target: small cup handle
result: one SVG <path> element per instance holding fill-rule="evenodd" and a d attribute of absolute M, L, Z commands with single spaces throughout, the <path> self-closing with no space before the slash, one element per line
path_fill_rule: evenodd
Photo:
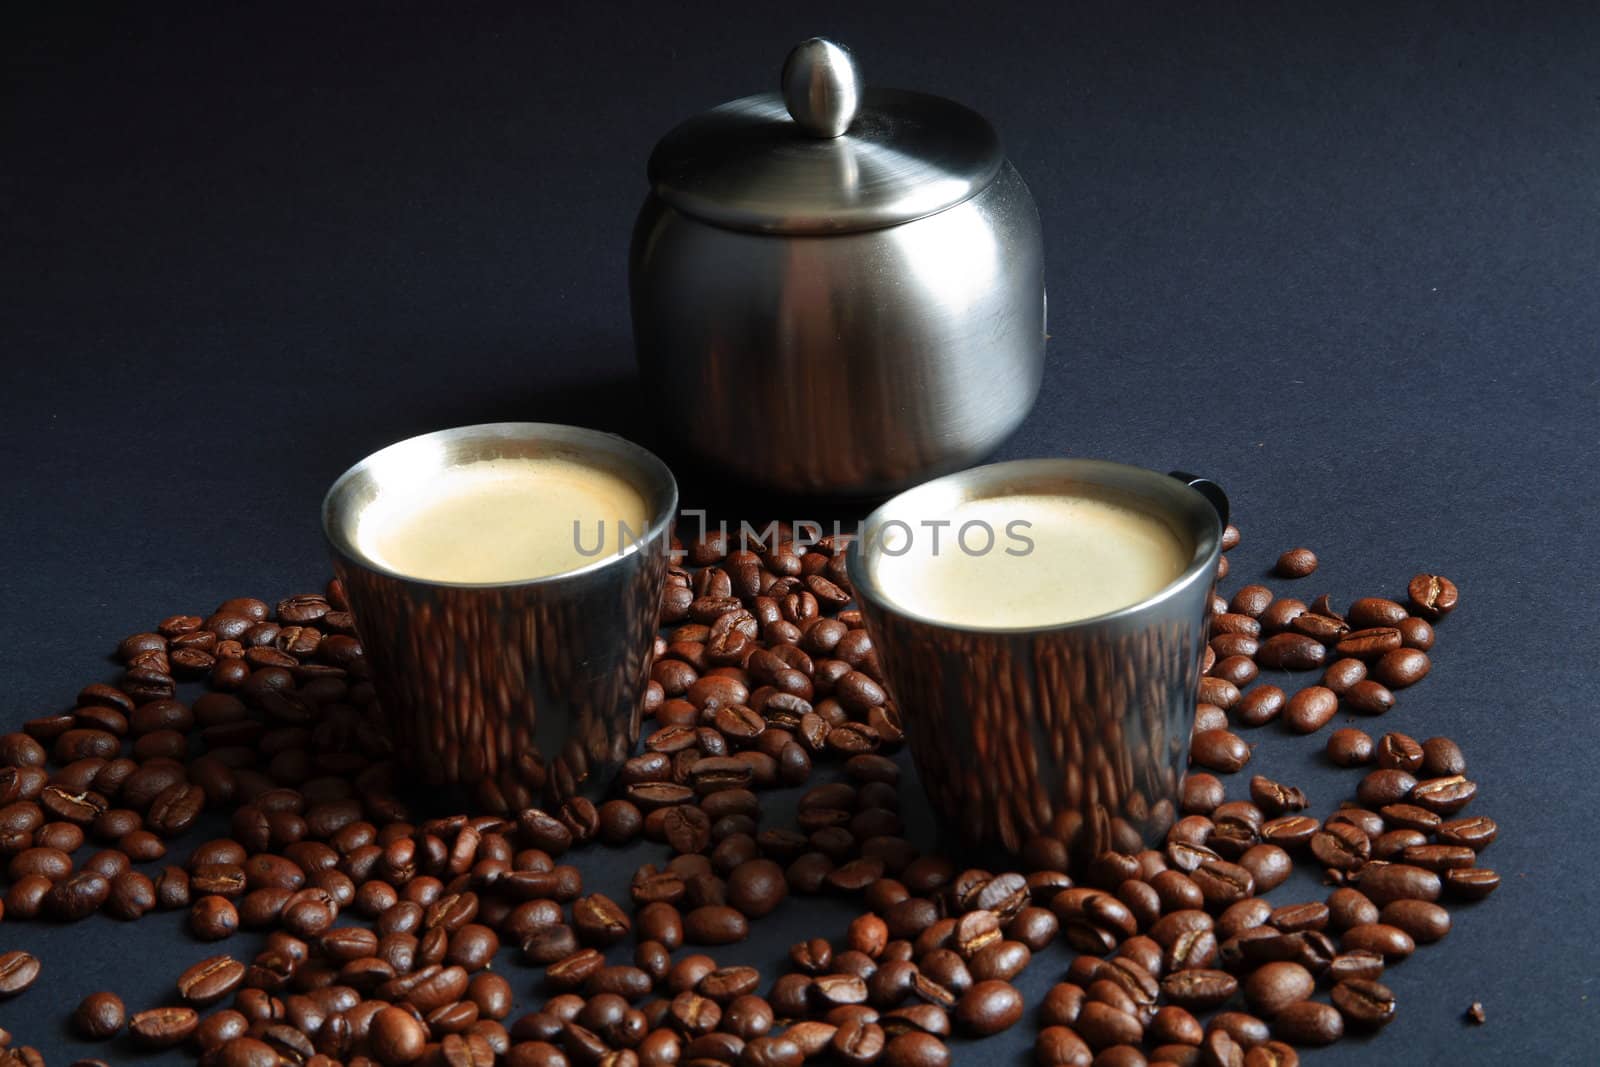
<path fill-rule="evenodd" d="M 1221 525 L 1225 528 L 1230 521 L 1230 507 L 1227 495 L 1220 485 L 1213 480 L 1182 471 L 1170 471 L 1170 476 L 1175 478 L 1201 493 L 1212 505 L 1219 517 Z"/>

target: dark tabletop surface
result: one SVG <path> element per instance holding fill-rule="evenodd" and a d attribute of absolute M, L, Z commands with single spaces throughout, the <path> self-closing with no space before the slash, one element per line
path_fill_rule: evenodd
<path fill-rule="evenodd" d="M 527 5 L 519 10 L 324 6 L 155 14 L 140 5 L 74 19 L 10 11 L 0 42 L 0 449 L 5 471 L 0 664 L 8 723 L 65 707 L 83 682 L 111 678 L 114 641 L 176 611 L 206 611 L 228 595 L 278 596 L 321 584 L 327 571 L 315 508 L 326 483 L 369 449 L 420 431 L 481 420 L 548 419 L 606 427 L 655 444 L 635 387 L 626 310 L 625 250 L 653 139 L 690 112 L 772 84 L 787 46 L 820 31 L 854 46 L 870 81 L 959 98 L 991 117 L 1037 198 L 1045 227 L 1053 337 L 1039 405 L 1001 456 L 1074 454 L 1207 472 L 1229 487 L 1246 542 L 1234 555 L 1236 577 L 1257 578 L 1284 547 L 1312 545 L 1324 566 L 1295 592 L 1396 593 L 1421 569 L 1454 577 L 1463 605 L 1441 628 L 1434 672 L 1380 726 L 1459 738 L 1502 837 L 1484 857 L 1506 880 L 1488 903 L 1460 910 L 1451 936 L 1389 972 L 1401 1015 L 1383 1036 L 1311 1055 L 1310 1063 L 1594 1062 L 1593 841 L 1584 807 L 1596 763 L 1596 629 L 1600 290 L 1600 19 L 1581 5 L 1374 5 L 1347 11 L 1174 5 L 918 5 L 831 5 L 757 16 L 752 5 Z M 111 986 L 139 1009 L 162 1001 L 181 967 L 215 950 L 185 938 L 171 915 L 62 928 L 4 920 L 0 948 L 29 947 L 46 967 L 34 990 L 0 1006 L 0 1023 L 62 1063 L 90 1050 L 66 1037 L 60 1018 L 87 991 Z M 1321 742 L 1256 730 L 1257 768 L 1304 785 L 1323 814 L 1354 787 L 1320 760 Z M 842 930 L 848 906 L 791 901 L 727 959 L 774 965 L 792 939 Z M 657 847 L 583 858 L 593 885 L 621 894 L 628 872 Z M 985 1046 L 960 1046 L 958 1061 L 1025 1063 L 1032 1022 Z M 684 500 L 736 513 L 761 506 L 702 479 L 687 481 Z M 1036 961 L 1021 984 L 1034 1004 L 1071 958 L 1061 946 Z M 535 973 L 507 959 L 521 1006 L 534 1002 Z M 1273 894 L 1285 902 L 1326 892 L 1308 879 Z M 1461 1018 L 1474 999 L 1489 1013 L 1479 1028 Z"/>

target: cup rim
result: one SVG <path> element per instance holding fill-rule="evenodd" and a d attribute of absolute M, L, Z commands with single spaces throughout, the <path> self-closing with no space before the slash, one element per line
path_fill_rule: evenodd
<path fill-rule="evenodd" d="M 325 492 L 321 505 L 322 531 L 327 542 L 336 554 L 359 567 L 414 585 L 458 589 L 505 589 L 550 585 L 588 575 L 625 560 L 668 532 L 679 506 L 679 489 L 670 468 L 655 454 L 618 434 L 566 424 L 538 422 L 495 422 L 464 425 L 435 430 L 398 440 L 367 454 L 340 474 Z M 560 444 L 611 454 L 642 475 L 645 485 L 636 485 L 648 502 L 660 496 L 664 505 L 652 514 L 646 530 L 621 551 L 608 553 L 578 568 L 530 578 L 488 582 L 457 582 L 422 577 L 395 570 L 360 548 L 348 534 L 343 520 L 350 510 L 341 498 L 353 483 L 369 475 L 383 460 L 432 441 L 444 443 L 477 439 Z"/>
<path fill-rule="evenodd" d="M 888 499 L 867 516 L 847 550 L 847 571 L 856 597 L 875 610 L 944 630 L 979 635 L 1008 635 L 1065 632 L 1099 627 L 1132 618 L 1183 593 L 1200 580 L 1213 581 L 1221 548 L 1222 522 L 1209 500 L 1197 490 L 1174 477 L 1134 465 L 1099 459 L 1040 457 L 979 466 L 923 482 Z M 883 591 L 865 557 L 871 531 L 896 518 L 919 497 L 936 495 L 957 488 L 1001 485 L 1044 475 L 1056 475 L 1065 480 L 1111 488 L 1145 487 L 1184 503 L 1194 541 L 1193 554 L 1186 568 L 1153 594 L 1128 605 L 1093 616 L 1052 624 L 1013 626 L 982 626 L 935 618 L 908 609 Z M 1204 516 L 1202 530 L 1194 530 L 1196 516 Z"/>

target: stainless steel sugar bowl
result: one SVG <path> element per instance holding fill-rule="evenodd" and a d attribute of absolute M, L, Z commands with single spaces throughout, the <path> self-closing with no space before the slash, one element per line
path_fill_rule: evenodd
<path fill-rule="evenodd" d="M 1040 224 L 1035 203 L 986 119 L 951 100 L 909 91 L 861 88 L 852 56 L 833 42 L 814 38 L 794 48 L 782 70 L 782 90 L 734 100 L 682 123 L 658 143 L 647 167 L 652 188 L 634 228 L 630 268 L 631 305 L 637 355 L 645 385 L 671 431 L 696 457 L 756 484 L 791 492 L 880 492 L 971 465 L 1000 444 L 1021 422 L 1036 399 L 1043 367 L 1046 316 Z"/>

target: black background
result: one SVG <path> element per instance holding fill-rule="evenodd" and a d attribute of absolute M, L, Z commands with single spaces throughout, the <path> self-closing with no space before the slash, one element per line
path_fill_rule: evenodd
<path fill-rule="evenodd" d="M 759 10 L 754 4 L 303 7 L 9 16 L 1 37 L 0 452 L 5 473 L 0 668 L 9 722 L 65 707 L 81 683 L 110 677 L 115 640 L 175 611 L 206 611 L 229 594 L 279 598 L 327 576 L 316 507 L 325 484 L 368 450 L 413 433 L 477 420 L 548 419 L 603 426 L 654 444 L 634 383 L 626 309 L 625 248 L 654 138 L 695 110 L 772 85 L 789 44 L 825 32 L 855 48 L 868 81 L 957 97 L 991 117 L 1038 201 L 1045 229 L 1053 337 L 1040 404 L 1002 456 L 1078 454 L 1207 472 L 1229 487 L 1244 536 L 1231 589 L 1293 544 L 1312 545 L 1325 562 L 1296 595 L 1398 593 L 1419 569 L 1453 576 L 1463 607 L 1441 627 L 1435 670 L 1379 727 L 1460 738 L 1503 838 L 1484 857 L 1506 880 L 1487 904 L 1460 910 L 1451 936 L 1390 973 L 1401 1016 L 1379 1041 L 1345 1043 L 1311 1062 L 1593 1062 L 1593 839 L 1582 804 L 1595 779 L 1596 631 L 1600 292 L 1600 22 L 1582 5 L 1297 5 L 918 5 Z M 37 951 L 46 974 L 28 995 L 0 1005 L 0 1023 L 62 1062 L 84 1053 L 59 1021 L 82 994 L 109 985 L 140 1009 L 162 1001 L 186 963 L 210 954 L 169 916 L 64 929 L 4 921 L 0 945 Z M 1356 780 L 1321 763 L 1320 744 L 1265 729 L 1254 768 L 1304 785 L 1325 814 Z M 774 965 L 791 939 L 842 930 L 847 906 L 790 903 L 729 959 Z M 595 885 L 616 893 L 650 848 L 583 859 Z M 1032 1022 L 958 1060 L 1025 1062 Z M 1059 947 L 1035 962 L 1022 983 L 1033 1004 L 1069 961 Z M 684 501 L 738 512 L 757 505 L 696 479 Z M 535 999 L 533 973 L 506 959 L 523 1008 Z M 1309 880 L 1275 892 L 1285 902 L 1326 892 Z M 1471 1000 L 1487 1006 L 1487 1026 L 1461 1021 Z"/>

